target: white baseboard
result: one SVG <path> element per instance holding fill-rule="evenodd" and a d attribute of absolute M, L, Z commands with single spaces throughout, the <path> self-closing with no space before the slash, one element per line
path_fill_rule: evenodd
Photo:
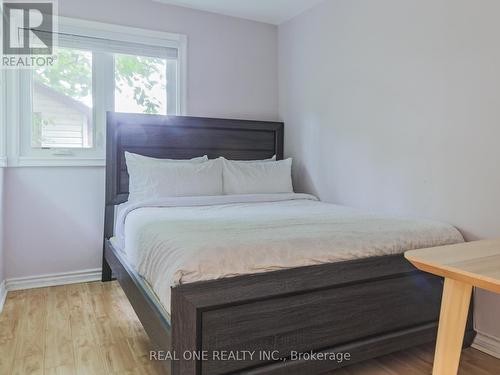
<path fill-rule="evenodd" d="M 69 284 L 101 280 L 101 268 L 97 269 L 93 269 L 61 273 L 50 274 L 17 278 L 12 278 L 5 281 L 7 291 L 21 290 L 26 289 L 45 287 Z"/>
<path fill-rule="evenodd" d="M 2 312 L 3 308 L 6 298 L 7 294 L 6 283 L 7 282 L 3 281 L 0 284 L 0 313 Z"/>
<path fill-rule="evenodd" d="M 481 333 L 478 332 L 473 342 L 472 347 L 485 353 L 493 356 L 500 359 L 500 338 L 498 338 Z"/>

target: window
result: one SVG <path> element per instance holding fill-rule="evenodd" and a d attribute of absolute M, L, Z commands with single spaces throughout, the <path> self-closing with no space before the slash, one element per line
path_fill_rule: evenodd
<path fill-rule="evenodd" d="M 93 134 L 92 63 L 92 52 L 65 48 L 59 48 L 55 51 L 58 57 L 55 64 L 51 66 L 38 68 L 33 72 L 32 85 L 32 115 L 31 148 L 92 148 L 94 144 Z"/>
<path fill-rule="evenodd" d="M 167 69 L 167 60 L 165 59 L 131 55 L 116 54 L 114 58 L 115 74 L 115 111 L 120 112 L 126 112 L 156 114 L 167 114 L 167 81 L 166 77 Z"/>
<path fill-rule="evenodd" d="M 106 111 L 157 114 L 181 114 L 183 109 L 182 91 L 185 48 L 185 40 L 182 36 L 60 18 L 57 48 L 55 48 L 56 62 L 52 65 L 29 70 L 8 71 L 10 86 L 19 86 L 18 95 L 10 97 L 7 108 L 13 108 L 8 115 L 10 122 L 19 124 L 17 131 L 19 142 L 18 147 L 10 155 L 20 165 L 104 165 L 105 127 Z"/>

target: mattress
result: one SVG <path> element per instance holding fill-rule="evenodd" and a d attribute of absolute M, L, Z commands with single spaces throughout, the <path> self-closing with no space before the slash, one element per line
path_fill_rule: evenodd
<path fill-rule="evenodd" d="M 258 195 L 202 197 L 184 197 L 137 203 L 127 203 L 119 207 L 115 226 L 116 246 L 122 248 L 128 262 L 150 285 L 166 310 L 170 312 L 170 288 L 181 284 L 291 268 L 386 255 L 400 254 L 408 250 L 463 242 L 463 238 L 459 231 L 449 224 L 428 220 L 382 215 L 319 201 L 313 196 L 305 194 L 262 194 Z"/>

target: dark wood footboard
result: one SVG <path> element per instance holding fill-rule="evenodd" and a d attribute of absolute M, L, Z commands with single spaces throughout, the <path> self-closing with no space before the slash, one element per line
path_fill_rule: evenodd
<path fill-rule="evenodd" d="M 436 336 L 443 282 L 440 278 L 417 271 L 401 255 L 371 258 L 218 280 L 182 285 L 172 289 L 172 310 L 173 350 L 177 353 L 194 352 L 208 352 L 206 360 L 181 360 L 173 362 L 173 373 L 185 375 L 196 374 L 210 375 L 234 373 L 255 374 L 315 374 L 413 346 L 434 341 Z M 297 359 L 297 354 L 311 351 L 327 353 L 349 353 L 349 361 L 343 357 L 342 361 Z M 219 353 L 237 353 L 254 352 L 255 356 L 234 360 L 215 360 Z M 472 324 L 470 320 L 465 344 L 470 344 L 473 337 Z M 279 357 L 278 361 L 265 357 L 266 353 L 272 353 L 274 358 Z"/>
<path fill-rule="evenodd" d="M 156 348 L 176 354 L 177 360 L 172 362 L 172 374 L 178 375 L 255 374 L 316 374 L 421 344 L 433 342 L 436 338 L 442 288 L 442 279 L 417 270 L 400 255 L 379 257 L 279 271 L 187 284 L 172 288 L 171 318 L 137 273 L 127 266 L 120 254 L 108 241 L 106 245 L 105 258 L 130 301 Z M 350 359 L 343 356 L 342 361 L 328 360 L 293 359 L 292 354 L 311 353 L 348 354 Z M 470 346 L 474 337 L 471 313 L 463 346 Z M 206 360 L 183 360 L 184 353 L 205 353 Z M 239 360 L 215 360 L 222 353 L 240 353 Z M 240 358 L 243 352 L 254 352 L 253 358 Z"/>

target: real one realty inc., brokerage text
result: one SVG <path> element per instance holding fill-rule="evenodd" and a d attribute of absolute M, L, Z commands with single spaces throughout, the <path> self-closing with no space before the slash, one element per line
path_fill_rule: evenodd
<path fill-rule="evenodd" d="M 260 351 L 254 350 L 253 351 L 247 350 L 234 351 L 228 350 L 223 350 L 219 351 L 186 351 L 179 353 L 172 351 L 149 351 L 149 359 L 152 361 L 177 361 L 181 360 L 188 361 L 275 361 L 334 361 L 338 363 L 342 363 L 350 360 L 352 355 L 348 352 L 305 352 L 291 351 L 289 356 L 283 358 L 278 351 L 272 351 L 264 350 Z"/>

